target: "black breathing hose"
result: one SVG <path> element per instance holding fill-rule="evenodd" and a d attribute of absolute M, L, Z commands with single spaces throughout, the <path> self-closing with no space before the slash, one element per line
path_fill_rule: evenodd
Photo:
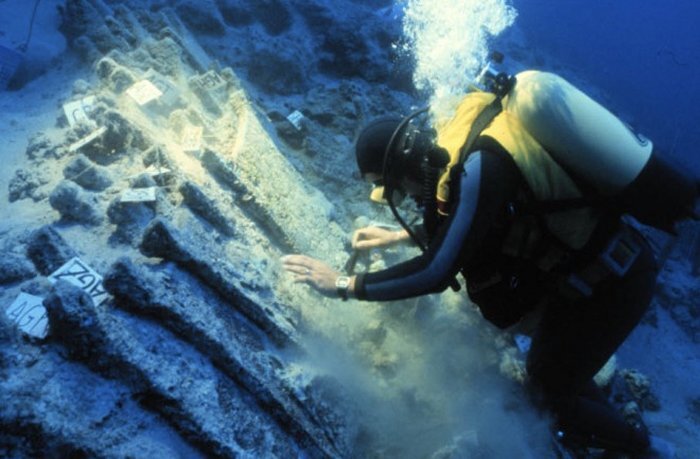
<path fill-rule="evenodd" d="M 406 127 L 411 120 L 428 111 L 430 107 L 426 107 L 415 111 L 402 120 L 393 133 L 386 148 L 384 156 L 382 173 L 384 185 L 384 198 L 386 199 L 390 209 L 395 218 L 401 226 L 409 235 L 414 242 L 419 246 L 422 251 L 426 251 L 426 246 L 422 243 L 409 226 L 400 216 L 393 201 L 393 196 L 394 185 L 390 179 L 390 166 L 392 153 L 396 139 L 401 131 Z"/>
<path fill-rule="evenodd" d="M 29 29 L 28 33 L 27 38 L 24 44 L 21 45 L 17 48 L 22 52 L 26 52 L 29 46 L 32 37 L 34 24 L 38 7 L 40 3 L 40 0 L 36 0 L 33 9 L 30 21 Z"/>

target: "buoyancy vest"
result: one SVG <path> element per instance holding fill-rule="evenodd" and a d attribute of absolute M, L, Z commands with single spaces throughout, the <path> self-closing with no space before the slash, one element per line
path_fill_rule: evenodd
<path fill-rule="evenodd" d="M 559 76 L 546 72 L 528 71 L 516 75 L 517 83 L 502 100 L 503 109 L 479 135 L 494 140 L 510 154 L 521 173 L 534 199 L 541 202 L 551 202 L 584 199 L 584 193 L 579 184 L 583 182 L 600 196 L 614 196 L 623 190 L 638 177 L 651 157 L 653 146 L 650 141 L 634 133 L 621 121 L 606 109 Z M 462 160 L 460 153 L 466 137 L 479 114 L 495 99 L 494 93 L 472 92 L 464 96 L 451 119 L 437 123 L 437 143 L 449 152 L 450 163 L 438 183 L 437 194 L 438 207 L 444 212 L 449 199 L 450 181 L 450 170 Z M 548 232 L 569 247 L 576 250 L 586 245 L 596 227 L 599 213 L 594 207 L 579 207 L 546 213 L 542 218 Z"/>

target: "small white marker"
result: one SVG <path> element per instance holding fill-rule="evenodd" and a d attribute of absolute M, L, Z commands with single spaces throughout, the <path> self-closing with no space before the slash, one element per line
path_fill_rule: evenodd
<path fill-rule="evenodd" d="M 305 118 L 303 114 L 298 110 L 293 111 L 295 112 L 290 113 L 287 117 L 288 121 L 298 130 L 302 130 L 302 122 Z"/>
<path fill-rule="evenodd" d="M 143 106 L 154 100 L 158 99 L 163 94 L 150 80 L 141 80 L 130 87 L 126 92 L 139 106 Z"/>
<path fill-rule="evenodd" d="M 21 292 L 14 302 L 4 311 L 6 315 L 22 332 L 39 339 L 45 338 L 48 332 L 48 318 L 45 307 L 43 305 L 43 298 Z"/>

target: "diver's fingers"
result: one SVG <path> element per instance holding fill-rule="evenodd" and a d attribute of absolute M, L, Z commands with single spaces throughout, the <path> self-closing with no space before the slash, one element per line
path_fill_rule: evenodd
<path fill-rule="evenodd" d="M 299 266 L 306 267 L 311 266 L 315 260 L 312 258 L 305 255 L 294 254 L 292 255 L 286 255 L 280 258 L 282 262 L 285 267 Z"/>
<path fill-rule="evenodd" d="M 360 250 L 365 250 L 377 247 L 381 245 L 382 243 L 380 239 L 375 238 L 373 239 L 368 239 L 360 241 L 358 241 L 354 246 L 353 244 L 353 248 Z"/>

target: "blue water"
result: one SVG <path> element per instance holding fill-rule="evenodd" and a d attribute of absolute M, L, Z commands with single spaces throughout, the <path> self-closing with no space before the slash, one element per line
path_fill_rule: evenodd
<path fill-rule="evenodd" d="M 700 0 L 627 0 L 607 1 L 563 0 L 513 0 L 512 4 L 518 11 L 517 25 L 521 28 L 531 45 L 537 47 L 539 51 L 579 71 L 582 77 L 599 88 L 610 97 L 611 109 L 633 124 L 680 163 L 700 175 L 700 23 Z"/>

